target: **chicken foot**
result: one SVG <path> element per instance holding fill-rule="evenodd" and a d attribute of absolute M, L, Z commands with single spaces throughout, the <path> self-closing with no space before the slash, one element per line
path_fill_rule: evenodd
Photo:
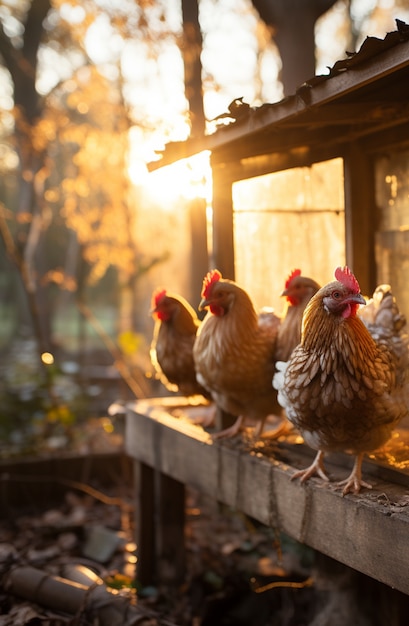
<path fill-rule="evenodd" d="M 314 460 L 310 466 L 302 470 L 297 471 L 292 475 L 291 480 L 299 478 L 301 483 L 305 482 L 306 480 L 314 475 L 317 475 L 325 481 L 329 481 L 329 479 L 325 472 L 323 464 L 324 452 L 321 450 L 319 450 Z"/>
<path fill-rule="evenodd" d="M 364 454 L 360 453 L 356 457 L 353 468 L 347 479 L 336 483 L 336 487 L 343 487 L 342 496 L 350 493 L 359 494 L 361 487 L 372 489 L 372 485 L 362 479 L 362 463 Z M 305 469 L 295 472 L 291 478 L 293 480 L 299 478 L 302 483 L 312 476 L 317 475 L 326 481 L 329 481 L 328 477 L 325 472 L 323 464 L 324 452 L 319 450 L 312 464 Z"/>
<path fill-rule="evenodd" d="M 275 439 L 280 436 L 288 434 L 293 431 L 293 427 L 290 422 L 286 419 L 276 428 L 272 431 L 267 432 L 263 432 L 266 419 L 261 420 L 258 420 L 258 422 L 254 428 L 253 438 L 256 440 L 265 438 L 266 439 Z M 245 420 L 243 415 L 240 415 L 231 426 L 213 434 L 211 438 L 215 439 L 230 438 L 238 434 L 242 427 Z"/>
<path fill-rule="evenodd" d="M 350 493 L 359 494 L 361 487 L 365 487 L 372 490 L 372 485 L 366 482 L 362 478 L 362 463 L 364 455 L 365 454 L 361 453 L 356 455 L 356 457 L 352 471 L 348 478 L 344 480 L 337 483 L 337 486 L 341 487 L 344 486 L 343 491 L 343 495 Z"/>
<path fill-rule="evenodd" d="M 233 437 L 233 436 L 237 435 L 241 428 L 243 422 L 244 416 L 239 416 L 236 420 L 231 426 L 220 431 L 216 433 L 212 434 L 212 439 L 214 440 Z"/>
<path fill-rule="evenodd" d="M 204 407 L 200 414 L 189 418 L 189 420 L 192 424 L 200 426 L 204 429 L 210 427 L 215 423 L 215 420 L 217 409 L 216 405 L 209 404 Z"/>
<path fill-rule="evenodd" d="M 273 430 L 260 432 L 258 435 L 261 439 L 276 439 L 279 437 L 287 435 L 293 432 L 294 428 L 287 418 L 284 418 L 281 423 Z M 262 430 L 264 423 L 263 423 L 260 430 Z"/>

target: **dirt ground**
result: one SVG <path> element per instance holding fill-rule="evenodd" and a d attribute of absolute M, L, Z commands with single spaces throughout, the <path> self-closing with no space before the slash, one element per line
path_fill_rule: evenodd
<path fill-rule="evenodd" d="M 88 423 L 87 430 L 78 435 L 77 449 L 65 461 L 63 451 L 35 461 L 17 460 L 0 468 L 0 626 L 21 626 L 43 624 L 50 626 L 124 626 L 138 624 L 153 626 L 173 626 L 263 625 L 300 626 L 308 624 L 313 588 L 310 572 L 314 552 L 283 537 L 277 545 L 276 533 L 254 521 L 191 490 L 187 491 L 185 532 L 187 553 L 186 579 L 182 585 L 174 585 L 142 587 L 137 576 L 137 547 L 134 542 L 136 516 L 131 464 L 113 463 L 111 456 L 122 452 L 122 438 L 120 434 L 107 433 L 102 420 Z M 77 606 L 67 601 L 74 585 L 80 582 L 90 589 L 97 583 L 134 612 L 129 617 L 106 615 L 85 595 Z M 67 585 L 61 590 L 51 587 L 46 594 L 41 593 L 45 583 L 53 585 L 62 580 Z"/>
<path fill-rule="evenodd" d="M 121 451 L 121 438 L 106 437 L 105 432 L 94 424 L 91 430 L 89 449 L 82 447 L 83 463 L 79 476 L 61 475 L 62 458 L 58 466 L 44 464 L 40 474 L 31 471 L 28 463 L 24 474 L 2 467 L 0 477 L 0 626 L 220 626 L 386 626 L 403 626 L 408 607 L 407 598 L 341 565 L 231 509 L 191 490 L 187 492 L 185 533 L 187 552 L 187 573 L 182 585 L 171 584 L 143 587 L 137 577 L 137 547 L 134 542 L 136 514 L 132 478 L 128 467 L 122 471 L 121 464 L 110 467 L 111 461 L 100 461 L 93 478 L 89 466 L 96 450 L 111 453 Z M 102 469 L 112 476 L 106 485 L 101 479 Z"/>
<path fill-rule="evenodd" d="M 24 512 L 0 521 L 0 569 L 2 580 L 0 588 L 0 626 L 45 624 L 50 625 L 75 624 L 99 626 L 105 623 L 97 610 L 86 604 L 79 606 L 75 615 L 68 615 L 63 602 L 60 610 L 56 610 L 54 601 L 47 598 L 42 603 L 33 601 L 37 589 L 27 591 L 31 580 L 24 582 L 25 570 L 28 578 L 37 571 L 43 576 L 69 578 L 71 569 L 85 569 L 99 577 L 107 589 L 120 594 L 126 604 L 139 607 L 138 624 L 213 626 L 220 624 L 251 624 L 255 626 L 266 624 L 297 625 L 307 624 L 312 588 L 308 573 L 311 557 L 308 550 L 296 555 L 295 544 L 292 548 L 293 554 L 285 557 L 286 565 L 279 565 L 275 539 L 266 528 L 192 492 L 188 495 L 186 532 L 188 569 L 185 583 L 181 586 L 151 587 L 141 588 L 135 575 L 136 546 L 133 541 L 133 511 L 130 499 L 98 491 L 87 493 L 78 488 L 68 490 L 59 506 L 37 511 Z M 12 578 L 16 572 L 20 577 Z"/>

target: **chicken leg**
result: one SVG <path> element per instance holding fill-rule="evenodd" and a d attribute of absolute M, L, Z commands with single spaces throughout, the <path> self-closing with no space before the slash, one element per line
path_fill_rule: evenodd
<path fill-rule="evenodd" d="M 214 440 L 233 437 L 233 436 L 237 435 L 241 428 L 244 416 L 239 416 L 234 423 L 230 426 L 216 433 L 212 434 L 212 439 Z"/>
<path fill-rule="evenodd" d="M 362 480 L 362 464 L 364 453 L 360 453 L 356 455 L 356 456 L 353 468 L 348 478 L 344 480 L 337 483 L 337 485 L 341 487 L 344 486 L 343 491 L 343 495 L 350 493 L 358 494 L 362 486 L 372 490 L 372 485 Z"/>
<path fill-rule="evenodd" d="M 317 475 L 326 481 L 330 481 L 324 470 L 323 462 L 324 454 L 323 450 L 319 450 L 316 455 L 312 464 L 308 467 L 302 470 L 297 471 L 291 478 L 291 481 L 299 477 L 302 484 L 304 482 L 313 475 Z"/>

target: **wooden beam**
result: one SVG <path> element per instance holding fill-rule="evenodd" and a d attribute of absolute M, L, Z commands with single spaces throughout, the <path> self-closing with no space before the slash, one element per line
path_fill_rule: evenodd
<path fill-rule="evenodd" d="M 213 167 L 213 236 L 212 265 L 218 269 L 222 274 L 224 278 L 234 280 L 235 276 L 234 257 L 233 209 L 232 192 L 232 181 L 226 167 Z"/>
<path fill-rule="evenodd" d="M 373 121 L 373 132 L 376 128 L 378 122 L 390 118 L 396 122 L 400 114 L 407 118 L 407 105 L 402 95 L 402 105 L 397 102 L 388 102 L 388 89 L 391 89 L 390 80 L 394 81 L 392 88 L 402 94 L 408 79 L 409 65 L 409 41 L 402 41 L 375 54 L 369 56 L 366 61 L 354 64 L 337 74 L 313 78 L 299 89 L 296 94 L 275 103 L 268 103 L 254 109 L 250 108 L 247 116 L 217 130 L 214 134 L 205 136 L 199 140 L 195 139 L 168 144 L 160 161 L 149 164 L 149 169 L 155 169 L 204 150 L 218 151 L 235 150 L 238 159 L 241 155 L 240 147 L 248 148 L 248 142 L 278 129 L 284 125 L 298 125 L 305 126 L 318 121 L 321 114 L 328 119 L 328 125 L 345 125 L 354 108 L 363 120 L 361 108 L 368 108 L 368 117 L 380 106 L 379 95 L 386 100 L 381 107 L 391 107 L 389 114 L 383 114 Z M 365 99 L 366 105 L 357 104 L 349 106 L 344 99 L 353 97 L 359 102 Z M 356 126 L 356 120 L 351 119 L 351 124 Z M 328 132 L 324 140 L 328 141 Z M 337 113 L 340 117 L 337 123 Z"/>
<path fill-rule="evenodd" d="M 409 530 L 408 477 L 397 472 L 401 482 L 390 482 L 377 475 L 378 466 L 374 466 L 373 488 L 358 495 L 349 494 L 344 497 L 320 479 L 311 479 L 304 485 L 290 479 L 295 469 L 309 461 L 299 452 L 299 446 L 278 446 L 276 453 L 271 456 L 242 445 L 235 447 L 232 441 L 214 443 L 208 433 L 188 421 L 189 403 L 183 398 L 142 400 L 127 407 L 125 444 L 127 453 L 134 459 L 155 467 L 159 471 L 216 499 L 284 533 L 334 559 L 404 593 L 409 595 L 409 561 L 406 548 Z M 347 469 L 325 462 L 332 479 L 345 478 Z M 368 473 L 370 466 L 365 464 L 364 474 Z M 179 417 L 171 415 L 175 409 Z"/>
<path fill-rule="evenodd" d="M 255 156 L 229 162 L 225 167 L 228 172 L 227 178 L 231 179 L 234 182 L 275 172 L 298 167 L 308 167 L 315 163 L 322 161 L 329 160 L 340 156 L 340 147 L 332 145 L 315 149 L 308 146 L 283 152 L 276 153 L 262 154 Z"/>
<path fill-rule="evenodd" d="M 322 105 L 308 110 L 303 114 L 296 117 L 284 120 L 279 124 L 279 128 L 302 128 L 307 126 L 316 129 L 330 125 L 340 127 L 344 126 L 361 124 L 362 123 L 366 126 L 377 127 L 381 120 L 396 120 L 401 121 L 409 118 L 409 106 L 406 101 L 400 102 L 385 100 L 387 101 L 374 101 L 339 103 L 332 102 L 326 105 Z"/>

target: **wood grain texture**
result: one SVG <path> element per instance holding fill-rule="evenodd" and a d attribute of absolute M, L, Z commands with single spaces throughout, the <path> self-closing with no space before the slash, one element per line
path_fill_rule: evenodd
<path fill-rule="evenodd" d="M 222 441 L 213 442 L 209 434 L 200 427 L 190 424 L 183 416 L 184 408 L 188 414 L 188 404 L 184 398 L 142 400 L 127 406 L 125 448 L 129 456 L 248 515 L 341 562 L 409 595 L 409 514 L 407 477 L 400 477 L 399 482 L 387 482 L 374 473 L 373 488 L 358 495 L 342 496 L 333 486 L 315 478 L 303 485 L 296 481 L 292 482 L 291 477 L 300 462 L 299 446 L 294 446 L 294 465 L 244 449 Z M 331 478 L 343 477 L 346 470 L 326 462 Z M 291 446 L 285 445 L 285 457 L 292 458 Z M 171 412 L 181 407 L 180 418 L 172 416 Z"/>

